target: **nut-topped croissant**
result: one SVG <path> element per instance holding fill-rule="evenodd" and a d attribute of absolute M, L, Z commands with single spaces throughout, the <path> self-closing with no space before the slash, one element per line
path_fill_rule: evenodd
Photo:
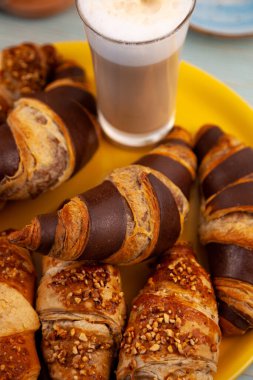
<path fill-rule="evenodd" d="M 21 97 L 36 93 L 42 91 L 45 87 L 50 85 L 55 86 L 56 82 L 60 85 L 67 81 L 72 83 L 75 82 L 85 83 L 85 73 L 82 67 L 71 61 L 62 59 L 53 45 L 39 45 L 32 43 L 24 43 L 19 45 L 6 48 L 0 53 L 0 125 L 6 121 L 8 113 L 13 106 L 15 101 Z"/>
<path fill-rule="evenodd" d="M 203 268 L 198 264 L 191 248 L 185 243 L 178 243 L 170 250 L 164 253 L 154 273 L 134 301 L 121 346 L 117 376 L 117 380 L 130 380 L 145 379 L 160 380 L 164 379 L 173 380 L 185 379 L 194 380 L 211 380 L 216 372 L 219 349 L 219 344 L 221 336 L 218 324 L 218 314 L 213 290 L 209 277 Z"/>
<path fill-rule="evenodd" d="M 104 380 L 109 380 L 113 360 L 121 339 L 126 312 L 124 298 L 121 288 L 121 281 L 118 269 L 109 265 L 86 265 L 81 262 L 75 263 L 52 262 L 48 263 L 49 258 L 44 258 L 47 262 L 45 272 L 38 291 L 37 308 L 42 324 L 42 347 L 44 358 L 49 368 L 51 379 L 56 380 L 91 380 L 95 379 Z"/>
<path fill-rule="evenodd" d="M 200 234 L 200 238 L 208 253 L 210 267 L 219 304 L 220 323 L 225 334 L 241 334 L 253 327 L 253 205 L 253 149 L 239 141 L 235 138 L 225 133 L 217 126 L 208 125 L 201 128 L 196 138 L 196 152 L 200 160 L 199 176 L 201 185 L 202 195 Z"/>
<path fill-rule="evenodd" d="M 40 366 L 36 351 L 34 335 L 35 331 L 39 328 L 39 320 L 37 315 L 32 306 L 34 295 L 35 271 L 28 251 L 9 243 L 6 234 L 2 233 L 0 236 L 0 379 L 7 380 L 15 379 L 20 380 L 35 380 L 39 377 Z"/>
<path fill-rule="evenodd" d="M 10 95 L 13 100 L 15 100 L 23 96 L 43 90 L 50 78 L 55 68 L 62 61 L 53 45 L 42 45 L 42 46 L 32 43 L 24 43 L 19 45 L 3 49 L 0 55 L 0 83 Z"/>
<path fill-rule="evenodd" d="M 41 193 L 58 186 L 68 179 L 86 164 L 98 149 L 98 138 L 99 132 L 94 115 L 96 111 L 96 105 L 94 97 L 79 83 L 59 83 L 50 90 L 38 93 L 31 97 L 22 98 L 17 101 L 14 108 L 10 113 L 5 124 L 0 126 L 0 147 L 1 151 L 0 172 L 0 201 L 24 199 L 37 196 Z"/>
<path fill-rule="evenodd" d="M 189 207 L 188 199 L 191 185 L 195 177 L 196 159 L 190 147 L 190 138 L 189 133 L 177 126 L 162 144 L 133 164 L 111 172 L 103 183 L 70 200 L 56 213 L 36 217 L 32 223 L 19 232 L 12 234 L 11 240 L 21 245 L 42 253 L 48 253 L 52 256 L 64 260 L 96 260 L 114 264 L 123 264 L 128 265 L 140 262 L 148 258 L 152 255 L 159 254 L 173 245 L 180 235 Z"/>

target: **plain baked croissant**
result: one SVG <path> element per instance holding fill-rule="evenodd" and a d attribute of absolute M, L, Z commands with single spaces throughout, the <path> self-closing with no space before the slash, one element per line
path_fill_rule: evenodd
<path fill-rule="evenodd" d="M 191 139 L 187 131 L 177 126 L 162 144 L 133 164 L 111 172 L 103 183 L 70 200 L 57 212 L 47 215 L 38 216 L 27 226 L 19 232 L 12 234 L 11 241 L 42 253 L 48 253 L 52 256 L 64 260 L 95 260 L 102 261 L 112 264 L 123 264 L 128 265 L 140 262 L 171 247 L 179 237 L 189 208 L 188 200 L 191 184 L 195 177 L 196 159 L 191 149 Z"/>
<path fill-rule="evenodd" d="M 53 380 L 109 380 L 113 361 L 122 336 L 122 331 L 125 319 L 125 302 L 121 287 L 121 280 L 118 268 L 108 265 L 87 265 L 81 262 L 61 262 L 44 257 L 44 268 L 45 272 L 38 290 L 37 308 L 42 324 L 42 347 L 44 358 L 49 368 L 50 376 Z"/>
<path fill-rule="evenodd" d="M 1 152 L 0 171 L 0 201 L 24 199 L 37 196 L 41 193 L 58 186 L 68 179 L 86 164 L 97 150 L 99 132 L 95 118 L 96 110 L 95 98 L 89 93 L 81 83 L 77 83 L 70 79 L 66 79 L 59 82 L 55 82 L 53 87 L 45 92 L 36 93 L 31 97 L 20 98 L 15 104 L 14 108 L 9 114 L 6 123 L 0 126 L 0 148 Z"/>
<path fill-rule="evenodd" d="M 170 250 L 164 253 L 154 273 L 134 301 L 125 333 L 122 341 L 117 372 L 117 380 L 135 380 L 139 379 L 162 380 L 177 380 L 181 379 L 194 380 L 211 380 L 216 372 L 219 352 L 219 344 L 221 337 L 218 321 L 218 315 L 216 302 L 209 276 L 197 262 L 192 250 L 187 243 L 180 242 Z"/>
<path fill-rule="evenodd" d="M 37 315 L 31 305 L 33 301 L 34 295 L 35 271 L 29 253 L 26 249 L 12 245 L 8 242 L 6 234 L 2 233 L 0 236 L 0 380 L 35 380 L 39 377 L 40 366 L 36 351 L 34 335 L 35 331 L 39 328 L 39 320 Z"/>
<path fill-rule="evenodd" d="M 235 138 L 225 133 L 217 126 L 208 125 L 201 128 L 196 138 L 196 152 L 201 162 L 199 170 L 199 176 L 202 192 L 202 203 L 201 208 L 202 214 L 200 228 L 200 238 L 208 253 L 210 267 L 219 304 L 220 323 L 225 334 L 241 334 L 253 327 L 253 200 L 253 149 L 240 142 Z"/>

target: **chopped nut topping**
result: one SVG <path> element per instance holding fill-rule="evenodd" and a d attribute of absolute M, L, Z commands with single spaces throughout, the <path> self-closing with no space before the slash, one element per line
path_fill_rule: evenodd
<path fill-rule="evenodd" d="M 82 311 L 86 306 L 92 302 L 94 307 L 99 310 L 103 309 L 114 316 L 117 306 L 122 302 L 123 292 L 118 293 L 110 284 L 111 279 L 111 275 L 107 265 L 101 266 L 96 266 L 96 265 L 88 267 L 84 264 L 78 266 L 66 267 L 52 277 L 52 281 L 48 286 L 52 287 L 59 295 L 59 300 L 67 306 L 75 307 Z M 105 299 L 104 294 L 105 290 L 111 292 L 111 297 Z"/>
<path fill-rule="evenodd" d="M 158 344 L 154 344 L 154 345 L 150 347 L 150 351 L 155 352 L 159 350 L 160 349 L 160 345 Z"/>
<path fill-rule="evenodd" d="M 173 349 L 172 345 L 169 345 L 167 348 L 167 350 L 170 352 L 168 353 L 173 353 Z"/>
<path fill-rule="evenodd" d="M 79 339 L 84 342 L 87 342 L 88 341 L 87 337 L 85 333 L 81 333 L 79 336 Z"/>
<path fill-rule="evenodd" d="M 31 364 L 30 361 L 30 356 L 28 351 L 25 347 L 26 340 L 19 334 L 12 337 L 2 337 L 0 344 L 0 379 L 17 379 L 24 376 L 22 375 L 29 370 Z"/>
<path fill-rule="evenodd" d="M 66 368 L 74 368 L 76 372 L 75 375 L 78 379 L 82 376 L 92 376 L 96 374 L 96 367 L 93 365 L 92 360 L 94 353 L 100 350 L 112 350 L 113 341 L 105 341 L 104 336 L 99 336 L 89 335 L 89 332 L 84 332 L 78 328 L 68 327 L 72 323 L 62 325 L 61 323 L 49 323 L 43 325 L 43 344 L 47 362 L 51 364 L 56 362 L 65 367 Z"/>

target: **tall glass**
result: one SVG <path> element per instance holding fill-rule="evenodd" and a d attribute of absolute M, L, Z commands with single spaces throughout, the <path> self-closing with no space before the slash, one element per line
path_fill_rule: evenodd
<path fill-rule="evenodd" d="M 91 47 L 96 83 L 99 119 L 102 129 L 109 138 L 118 143 L 129 146 L 145 146 L 156 142 L 166 135 L 174 124 L 175 116 L 176 97 L 180 56 L 180 52 L 188 30 L 190 16 L 194 8 L 195 0 L 192 0 L 191 8 L 179 25 L 167 34 L 155 39 L 142 42 L 117 41 L 117 36 L 113 39 L 101 34 L 98 30 L 91 26 L 89 20 L 85 18 L 81 10 L 81 2 L 86 0 L 77 0 L 78 11 L 83 21 L 87 38 Z"/>

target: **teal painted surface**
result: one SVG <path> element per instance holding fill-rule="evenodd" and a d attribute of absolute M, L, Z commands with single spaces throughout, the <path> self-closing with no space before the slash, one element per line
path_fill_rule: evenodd
<path fill-rule="evenodd" d="M 238 36 L 253 33 L 253 0 L 228 0 L 224 1 L 218 0 L 197 0 L 196 7 L 192 19 L 192 23 L 199 29 L 212 33 L 226 35 L 236 35 Z"/>
<path fill-rule="evenodd" d="M 223 39 L 206 35 L 202 35 L 192 31 L 189 32 L 183 52 L 183 58 L 220 79 L 236 91 L 247 101 L 253 106 L 253 38 L 231 39 Z M 83 28 L 75 9 L 74 7 L 68 11 L 57 16 L 40 20 L 30 20 L 20 19 L 0 13 L 0 48 L 26 40 L 33 40 L 39 42 L 44 42 L 68 40 L 75 40 L 84 38 Z"/>
<path fill-rule="evenodd" d="M 223 39 L 200 34 L 190 31 L 187 38 L 183 52 L 183 59 L 188 61 L 215 76 L 237 92 L 249 103 L 253 106 L 253 38 L 231 39 Z M 24 41 L 35 41 L 41 43 L 56 41 L 71 40 L 79 40 L 84 38 L 83 28 L 75 9 L 73 8 L 64 13 L 50 18 L 39 20 L 29 20 L 16 18 L 0 12 L 0 49 L 8 45 L 15 44 Z M 245 375 L 240 377 L 239 380 L 253 380 L 253 366 L 246 371 Z"/>

